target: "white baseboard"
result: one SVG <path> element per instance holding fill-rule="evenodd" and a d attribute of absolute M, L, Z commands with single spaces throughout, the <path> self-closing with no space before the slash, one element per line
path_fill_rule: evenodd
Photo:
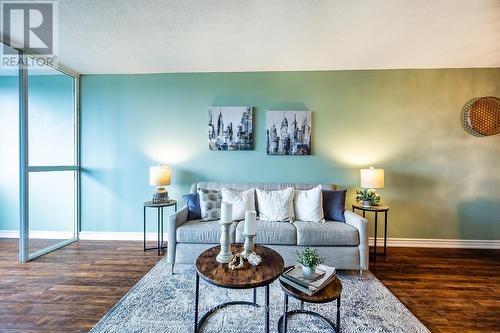
<path fill-rule="evenodd" d="M 19 238 L 19 231 L 15 230 L 0 230 L 0 238 Z"/>
<path fill-rule="evenodd" d="M 143 240 L 143 232 L 103 232 L 81 231 L 79 237 L 82 240 L 113 240 L 136 241 Z M 37 239 L 68 239 L 72 237 L 72 233 L 65 232 L 39 231 L 30 231 L 30 238 Z M 19 238 L 19 231 L 15 230 L 0 230 L 0 238 Z M 146 234 L 147 240 L 157 240 L 157 232 L 149 232 Z M 164 240 L 167 240 L 167 233 L 164 233 Z"/>
<path fill-rule="evenodd" d="M 448 248 L 481 249 L 500 249 L 500 240 L 471 240 L 449 239 L 428 239 L 406 238 L 387 238 L 387 247 L 409 247 L 432 248 Z M 377 238 L 377 247 L 383 246 L 384 242 L 384 238 Z M 370 236 L 369 242 L 370 246 L 374 246 L 374 238 Z"/>
<path fill-rule="evenodd" d="M 428 239 L 406 238 L 387 238 L 387 247 L 410 247 L 433 248 L 459 248 L 482 249 L 500 249 L 500 240 L 470 240 L 448 239 Z M 143 240 L 143 232 L 112 232 L 90 231 L 82 231 L 80 234 L 80 239 L 85 240 L 111 240 L 134 241 L 139 241 Z M 30 237 L 34 238 L 51 239 L 66 239 L 70 238 L 67 232 L 32 231 Z M 19 232 L 15 230 L 0 230 L 0 238 L 19 238 Z M 148 232 L 146 236 L 148 240 L 156 240 L 157 232 Z M 383 238 L 377 238 L 377 247 L 382 246 L 384 242 Z M 369 243 L 372 247 L 374 244 L 374 238 L 370 237 Z M 167 233 L 164 233 L 164 240 L 167 240 Z"/>
<path fill-rule="evenodd" d="M 29 237 L 33 239 L 69 239 L 74 237 L 73 232 L 69 231 L 38 231 L 30 231 Z M 0 238 L 19 238 L 19 230 L 0 230 Z"/>
<path fill-rule="evenodd" d="M 79 238 L 83 240 L 115 240 L 134 241 L 143 240 L 143 232 L 110 232 L 88 231 L 81 231 Z M 157 240 L 157 232 L 149 232 L 145 235 L 147 240 Z M 167 233 L 165 231 L 163 238 L 166 242 L 167 238 Z"/>

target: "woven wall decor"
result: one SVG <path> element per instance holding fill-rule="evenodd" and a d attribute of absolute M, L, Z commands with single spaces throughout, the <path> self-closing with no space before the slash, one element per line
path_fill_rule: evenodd
<path fill-rule="evenodd" d="M 492 96 L 480 97 L 472 99 L 465 104 L 461 114 L 461 122 L 464 129 L 470 134 L 480 137 L 494 135 L 500 133 L 500 99 Z"/>

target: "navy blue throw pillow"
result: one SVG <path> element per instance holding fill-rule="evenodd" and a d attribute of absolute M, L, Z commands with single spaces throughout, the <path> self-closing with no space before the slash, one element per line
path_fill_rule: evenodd
<path fill-rule="evenodd" d="M 324 215 L 325 220 L 329 220 L 336 221 L 345 222 L 345 218 L 344 214 L 345 206 L 346 190 L 322 190 L 323 201 L 323 205 Z"/>
<path fill-rule="evenodd" d="M 183 195 L 183 197 L 186 202 L 186 203 L 188 210 L 188 220 L 202 219 L 201 218 L 201 210 L 200 205 L 199 194 L 197 193 L 193 193 L 195 194 L 189 194 Z"/>

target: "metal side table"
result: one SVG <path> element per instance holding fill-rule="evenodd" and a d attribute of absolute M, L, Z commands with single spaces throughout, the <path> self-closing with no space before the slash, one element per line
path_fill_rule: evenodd
<path fill-rule="evenodd" d="M 151 201 L 144 202 L 143 207 L 143 220 L 144 252 L 148 250 L 157 250 L 160 256 L 161 251 L 167 247 L 163 245 L 163 224 L 164 208 L 174 206 L 175 212 L 177 211 L 177 200 L 169 200 L 168 202 L 156 204 Z M 157 247 L 147 248 L 146 245 L 146 208 L 157 208 Z"/>
<path fill-rule="evenodd" d="M 385 213 L 384 230 L 384 250 L 382 254 L 385 258 L 387 251 L 387 226 L 388 214 L 389 206 L 384 205 L 372 206 L 365 207 L 360 203 L 356 203 L 352 205 L 352 211 L 355 212 L 355 209 L 362 210 L 364 218 L 367 212 L 374 212 L 375 221 L 374 250 L 372 254 L 374 261 L 376 261 L 377 251 L 377 241 L 378 219 L 378 212 Z"/>
<path fill-rule="evenodd" d="M 335 277 L 335 279 L 314 295 L 310 296 L 280 280 L 281 287 L 284 293 L 284 307 L 283 314 L 278 321 L 278 332 L 286 333 L 289 317 L 295 314 L 307 314 L 321 319 L 330 326 L 331 330 L 335 333 L 340 333 L 340 307 L 342 288 L 342 284 L 338 277 Z M 304 302 L 310 303 L 323 304 L 336 301 L 336 321 L 335 323 L 328 318 L 314 311 L 304 309 Z M 300 309 L 294 310 L 288 310 L 288 301 L 289 297 L 295 298 L 301 302 Z M 304 330 L 305 333 L 313 330 Z"/>

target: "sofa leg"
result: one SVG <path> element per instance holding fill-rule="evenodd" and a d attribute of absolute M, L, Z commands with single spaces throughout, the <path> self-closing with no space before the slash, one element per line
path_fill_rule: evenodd
<path fill-rule="evenodd" d="M 175 274 L 174 271 L 174 264 L 171 264 L 171 274 L 174 275 Z"/>
<path fill-rule="evenodd" d="M 363 275 L 363 270 L 361 269 L 359 270 L 360 276 L 361 278 Z"/>

